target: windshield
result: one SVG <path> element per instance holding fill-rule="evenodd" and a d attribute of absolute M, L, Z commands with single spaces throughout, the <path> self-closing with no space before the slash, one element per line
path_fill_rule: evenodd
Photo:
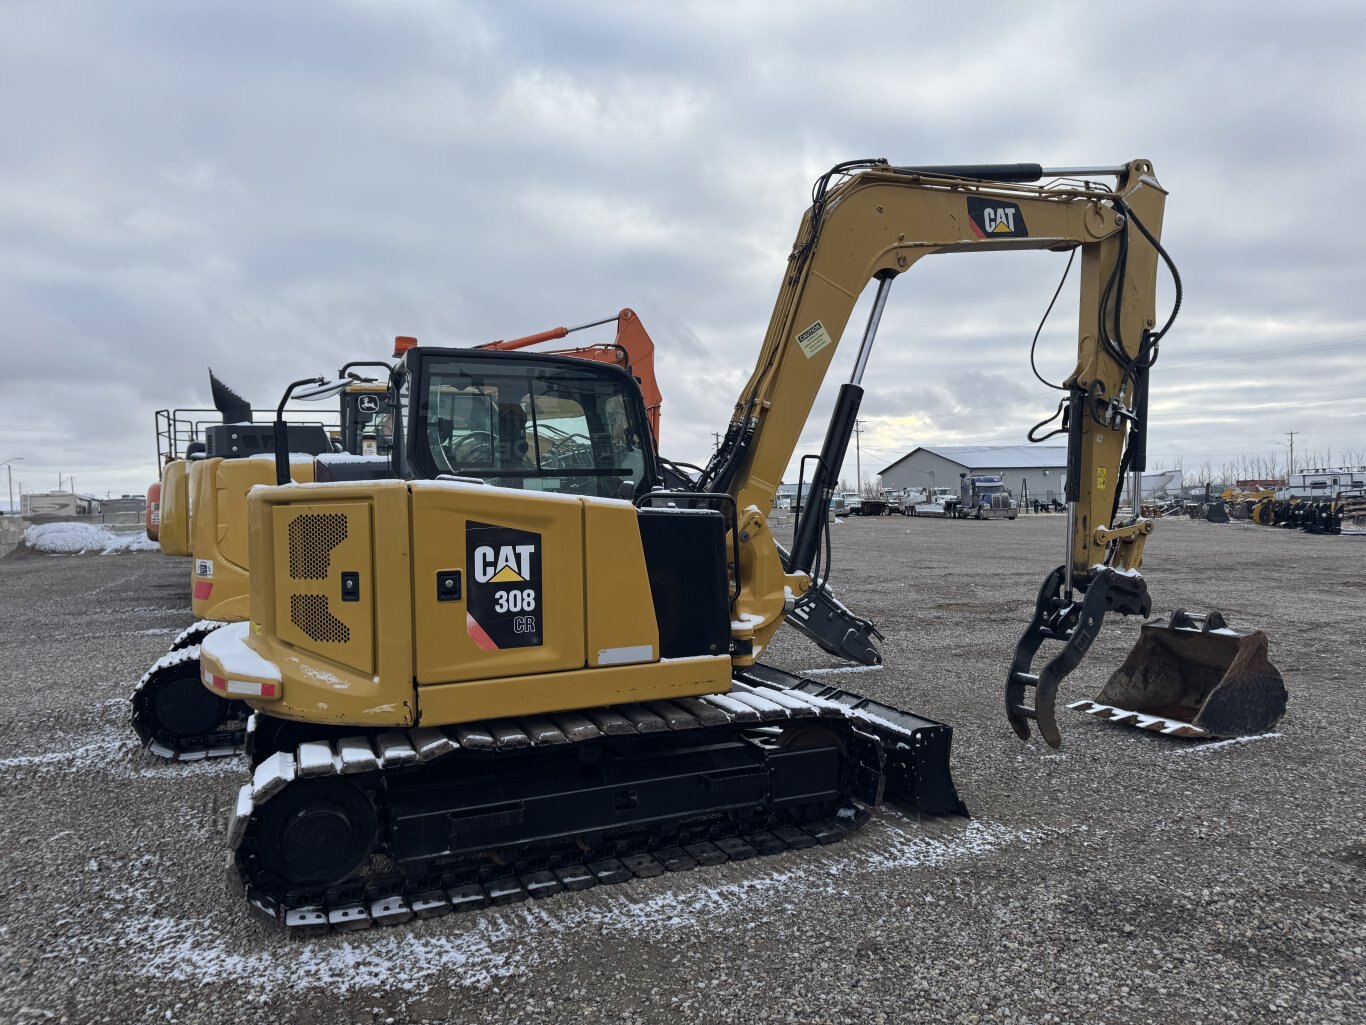
<path fill-rule="evenodd" d="M 562 362 L 545 362 L 449 358 L 429 362 L 418 412 L 425 434 L 413 440 L 436 473 L 479 477 L 492 485 L 620 498 L 623 481 L 639 487 L 647 472 L 642 402 L 630 393 L 630 379 L 598 368 L 569 366 Z"/>
<path fill-rule="evenodd" d="M 394 413 L 388 402 L 387 391 L 345 391 L 342 396 L 344 443 L 346 450 L 352 454 L 372 454 L 386 456 L 391 453 L 394 443 Z M 368 443 L 374 441 L 373 451 L 368 450 Z"/>

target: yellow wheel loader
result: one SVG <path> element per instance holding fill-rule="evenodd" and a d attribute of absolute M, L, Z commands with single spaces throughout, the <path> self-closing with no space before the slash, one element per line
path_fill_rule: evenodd
<path fill-rule="evenodd" d="M 302 932 L 390 923 L 835 841 L 884 800 L 927 814 L 965 814 L 949 768 L 949 726 L 761 664 L 759 659 L 786 614 L 820 588 L 831 555 L 824 520 L 859 408 L 862 378 L 891 283 L 924 255 L 1022 249 L 1081 251 L 1079 356 L 1056 415 L 1068 440 L 1066 561 L 1048 577 L 1006 679 L 1007 716 L 1026 739 L 1032 722 L 1056 746 L 1056 687 L 1090 647 L 1106 611 L 1147 616 L 1150 602 L 1138 566 L 1152 522 L 1118 509 L 1124 475 L 1142 472 L 1149 370 L 1166 327 L 1155 331 L 1154 292 L 1164 194 L 1149 163 L 1046 170 L 1034 164 L 904 168 L 876 160 L 841 163 L 817 181 L 758 359 L 714 458 L 696 475 L 666 487 L 636 382 L 618 369 L 543 356 L 522 365 L 468 350 L 410 349 L 391 376 L 397 480 L 319 485 L 285 483 L 250 493 L 251 620 L 215 631 L 202 645 L 202 682 L 213 694 L 242 698 L 254 711 L 246 740 L 254 774 L 239 791 L 229 829 L 231 874 L 256 912 Z M 811 498 L 786 550 L 769 533 L 766 516 L 858 296 L 870 280 L 878 287 L 849 382 L 842 387 L 813 476 Z M 1212 658 L 1213 646 L 1168 629 L 1163 656 L 1179 664 Z M 1221 645 L 1246 653 L 1250 634 L 1215 627 Z M 1046 641 L 1063 648 L 1035 674 L 1031 664 Z"/>

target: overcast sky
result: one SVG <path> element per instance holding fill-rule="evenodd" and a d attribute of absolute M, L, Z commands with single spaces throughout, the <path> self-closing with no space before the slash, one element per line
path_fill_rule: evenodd
<path fill-rule="evenodd" d="M 658 345 L 666 456 L 703 462 L 753 365 L 813 178 L 841 159 L 882 156 L 898 163 L 1030 161 L 1059 165 L 1151 159 L 1169 195 L 1163 239 L 1185 279 L 1185 306 L 1154 373 L 1150 467 L 1284 456 L 1290 430 L 1298 453 L 1366 460 L 1366 200 L 1366 4 L 1195 4 L 661 3 L 243 2 L 2 0 L 0 13 L 0 316 L 0 452 L 26 490 L 50 490 L 68 473 L 82 492 L 142 492 L 155 475 L 154 409 L 208 404 L 207 365 L 259 406 L 273 405 L 286 382 L 359 358 L 385 358 L 397 333 L 431 344 L 467 345 L 635 309 Z M 895 284 L 866 381 L 862 468 L 867 476 L 918 444 L 1017 443 L 1056 401 L 1028 372 L 1029 340 L 1067 261 L 1061 254 L 1027 253 L 924 261 Z M 1060 301 L 1040 345 L 1041 370 L 1056 379 L 1072 368 L 1075 308 Z M 856 347 L 851 337 L 840 350 L 803 442 L 813 452 Z M 868 297 L 849 323 L 856 336 Z"/>

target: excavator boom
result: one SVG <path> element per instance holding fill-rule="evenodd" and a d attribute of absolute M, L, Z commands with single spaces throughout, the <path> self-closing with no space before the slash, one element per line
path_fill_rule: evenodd
<path fill-rule="evenodd" d="M 867 282 L 877 281 L 877 292 L 849 383 L 842 388 L 816 468 L 809 508 L 822 510 L 831 495 L 862 398 L 861 381 L 892 282 L 924 257 L 935 254 L 1022 250 L 1081 251 L 1077 363 L 1065 383 L 1059 432 L 1067 434 L 1067 533 L 1064 563 L 1047 578 L 1006 680 L 1006 713 L 1017 734 L 1028 740 L 1031 720 L 1052 747 L 1061 744 L 1055 716 L 1056 687 L 1088 651 L 1106 612 L 1148 616 L 1151 604 L 1139 567 L 1152 520 L 1120 513 L 1120 493 L 1129 474 L 1136 495 L 1146 460 L 1148 373 L 1181 300 L 1159 330 L 1154 309 L 1158 258 L 1176 270 L 1159 243 L 1166 194 L 1146 159 L 1116 167 L 1046 169 L 1031 165 L 913 168 L 863 160 L 837 166 L 816 184 L 814 203 L 803 219 L 756 367 L 738 400 L 725 438 L 699 483 L 699 489 L 726 492 L 740 511 L 742 592 L 738 602 L 734 640 L 741 666 L 767 645 L 791 596 L 808 594 L 822 545 L 819 516 L 799 519 L 790 556 L 784 559 L 764 530 L 764 520 L 853 309 Z M 1085 183 L 1025 184 L 1041 177 L 1113 175 L 1114 189 Z M 1031 664 L 1044 641 L 1061 641 L 1065 648 L 1036 674 Z M 1272 722 L 1280 715 L 1274 700 L 1249 721 Z M 1190 659 L 1212 657 L 1188 631 Z"/>

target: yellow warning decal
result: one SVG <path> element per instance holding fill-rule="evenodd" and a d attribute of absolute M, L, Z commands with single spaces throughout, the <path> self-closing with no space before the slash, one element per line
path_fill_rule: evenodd
<path fill-rule="evenodd" d="M 1107 468 L 1103 466 L 1097 467 L 1096 480 L 1096 489 L 1103 489 L 1106 487 L 1107 475 Z"/>
<path fill-rule="evenodd" d="M 801 350 L 808 359 L 813 357 L 824 349 L 833 344 L 833 340 L 820 321 L 818 320 L 797 335 L 796 340 Z"/>

